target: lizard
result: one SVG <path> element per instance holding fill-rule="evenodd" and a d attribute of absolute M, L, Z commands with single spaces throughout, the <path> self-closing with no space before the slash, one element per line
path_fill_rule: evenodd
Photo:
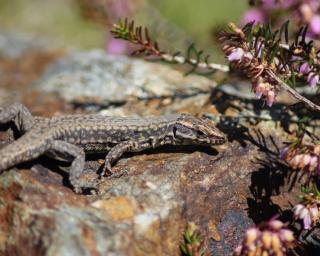
<path fill-rule="evenodd" d="M 21 103 L 14 103 L 6 107 L 0 109 L 0 125 L 8 124 L 19 133 L 19 137 L 11 143 L 0 149 L 0 171 L 6 170 L 18 164 L 33 160 L 44 154 L 53 158 L 71 162 L 69 177 L 70 182 L 75 192 L 79 193 L 85 188 L 95 187 L 97 181 L 81 179 L 84 172 L 85 157 L 86 153 L 107 153 L 105 159 L 103 170 L 100 177 L 105 175 L 107 171 L 112 174 L 112 165 L 126 152 L 137 152 L 165 145 L 196 145 L 213 146 L 224 144 L 227 140 L 226 135 L 220 131 L 210 119 L 203 117 L 198 117 L 188 114 L 174 114 L 155 117 L 120 117 L 106 116 L 99 114 L 82 114 L 48 117 L 32 116 L 31 112 Z"/>

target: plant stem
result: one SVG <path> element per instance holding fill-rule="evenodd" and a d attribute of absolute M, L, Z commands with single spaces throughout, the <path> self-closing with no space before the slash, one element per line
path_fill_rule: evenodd
<path fill-rule="evenodd" d="M 179 55 L 174 56 L 166 53 L 164 53 L 159 56 L 165 61 L 172 62 L 174 62 L 179 64 L 183 64 L 187 63 L 192 65 L 196 65 L 197 68 L 212 70 L 218 70 L 224 72 L 229 72 L 229 66 L 226 65 L 213 63 L 199 62 L 195 59 L 189 59 Z"/>
<path fill-rule="evenodd" d="M 304 103 L 306 106 L 315 111 L 319 111 L 320 113 L 320 106 L 314 103 L 300 94 L 281 79 L 272 72 L 273 71 L 268 70 L 267 72 L 269 76 L 276 80 L 280 85 L 281 87 L 295 98 Z"/>

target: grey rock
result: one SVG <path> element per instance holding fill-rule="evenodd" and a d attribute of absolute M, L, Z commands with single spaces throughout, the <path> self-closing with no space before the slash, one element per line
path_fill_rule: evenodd
<path fill-rule="evenodd" d="M 207 92 L 216 85 L 214 82 L 206 78 L 192 75 L 186 76 L 182 73 L 167 66 L 157 63 L 153 63 L 126 57 L 127 56 L 117 56 L 107 55 L 103 50 L 94 50 L 87 52 L 77 52 L 71 53 L 49 66 L 43 76 L 37 83 L 36 88 L 43 91 L 50 92 L 56 92 L 65 100 L 75 102 L 91 102 L 108 104 L 111 103 L 126 102 L 129 98 L 148 98 L 171 97 L 177 95 L 189 96 L 201 92 Z"/>
<path fill-rule="evenodd" d="M 114 168 L 114 171 L 127 171 L 125 175 L 119 178 L 103 178 L 96 195 L 86 196 L 77 195 L 63 183 L 61 175 L 46 168 L 46 159 L 38 160 L 39 164 L 30 170 L 11 170 L 0 175 L 0 218 L 5 221 L 0 222 L 0 252 L 4 255 L 162 255 L 177 255 L 184 228 L 189 221 L 195 222 L 204 232 L 204 238 L 209 243 L 212 237 L 222 237 L 209 247 L 213 255 L 229 255 L 241 238 L 241 233 L 251 222 L 246 213 L 252 214 L 257 210 L 255 205 L 248 207 L 247 200 L 256 192 L 270 189 L 279 190 L 277 183 L 273 181 L 273 172 L 279 172 L 278 166 L 272 169 L 257 160 L 266 157 L 253 142 L 244 147 L 235 141 L 216 149 L 217 151 L 192 147 L 162 150 L 140 153 L 129 158 L 122 158 Z M 269 175 L 269 184 L 253 182 L 251 175 L 255 170 L 267 168 L 266 172 L 258 172 L 255 176 L 255 180 L 266 180 L 265 174 Z M 90 168 L 97 169 L 100 165 L 95 161 L 89 161 Z M 271 151 L 273 141 L 265 140 Z M 235 230 L 238 230 L 235 238 Z"/>
<path fill-rule="evenodd" d="M 0 57 L 11 58 L 17 58 L 22 57 L 22 55 L 28 51 L 33 50 L 46 49 L 48 44 L 47 43 L 44 39 L 39 39 L 39 37 L 34 36 L 30 34 L 18 32 L 16 31 L 7 31 L 4 30 L 0 31 Z"/>

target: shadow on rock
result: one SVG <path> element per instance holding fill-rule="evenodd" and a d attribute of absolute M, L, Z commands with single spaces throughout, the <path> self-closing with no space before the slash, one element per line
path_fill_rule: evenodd
<path fill-rule="evenodd" d="M 305 117 L 306 113 L 306 108 L 299 105 L 292 107 L 281 103 L 275 102 L 272 107 L 264 108 L 263 100 L 257 99 L 251 99 L 247 97 L 228 94 L 225 90 L 216 88 L 212 91 L 210 98 L 211 103 L 215 106 L 219 113 L 225 115 L 228 110 L 232 109 L 239 113 L 234 117 L 229 117 L 235 121 L 233 122 L 238 122 L 242 119 L 250 124 L 255 125 L 262 121 L 266 121 L 271 120 L 280 125 L 284 130 L 284 131 L 289 132 L 289 124 L 296 123 L 300 120 Z M 308 111 L 308 116 L 316 118 L 320 118 L 319 112 L 314 112 Z"/>

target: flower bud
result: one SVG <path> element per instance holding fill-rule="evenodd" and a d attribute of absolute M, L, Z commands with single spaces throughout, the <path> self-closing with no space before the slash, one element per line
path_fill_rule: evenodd
<path fill-rule="evenodd" d="M 281 221 L 277 220 L 273 220 L 269 222 L 270 227 L 274 229 L 275 230 L 280 230 L 283 226 L 284 225 Z"/>
<path fill-rule="evenodd" d="M 258 236 L 258 232 L 260 232 L 255 228 L 251 228 L 247 230 L 246 233 L 246 245 L 250 245 L 251 244 L 256 240 Z"/>
<path fill-rule="evenodd" d="M 295 240 L 293 234 L 293 232 L 292 231 L 287 229 L 284 229 L 280 231 L 279 236 L 281 240 L 281 241 L 285 242 L 289 242 L 290 243 L 294 241 Z"/>
<path fill-rule="evenodd" d="M 273 234 L 272 237 L 271 241 L 271 245 L 274 251 L 279 252 L 277 251 L 281 251 L 281 242 L 277 234 Z"/>
<path fill-rule="evenodd" d="M 311 69 L 308 63 L 306 62 L 304 63 L 300 66 L 299 71 L 300 74 L 304 75 L 310 72 Z"/>
<path fill-rule="evenodd" d="M 317 205 L 314 206 L 309 209 L 311 217 L 313 221 L 318 219 L 319 217 L 319 211 Z"/>
<path fill-rule="evenodd" d="M 314 171 L 316 168 L 318 164 L 318 157 L 316 156 L 311 156 L 311 158 L 309 164 L 309 169 L 310 171 Z"/>
<path fill-rule="evenodd" d="M 294 207 L 293 211 L 294 209 L 294 214 L 297 218 L 299 216 L 303 208 L 304 209 L 305 208 L 304 205 L 300 204 L 298 204 Z"/>
<path fill-rule="evenodd" d="M 267 100 L 266 98 L 267 102 L 267 104 L 270 108 L 271 107 L 274 101 L 275 97 L 275 92 L 272 90 L 270 90 L 267 95 Z"/>
<path fill-rule="evenodd" d="M 308 76 L 307 82 L 308 80 L 309 85 L 311 88 L 315 88 L 317 84 L 319 81 L 319 75 L 313 72 L 310 72 Z"/>
<path fill-rule="evenodd" d="M 244 51 L 242 48 L 237 48 L 233 50 L 227 57 L 230 62 L 235 61 L 240 61 L 244 55 L 245 52 Z"/>
<path fill-rule="evenodd" d="M 272 233 L 267 231 L 263 232 L 262 236 L 262 240 L 264 248 L 269 249 L 271 248 L 272 237 Z"/>

